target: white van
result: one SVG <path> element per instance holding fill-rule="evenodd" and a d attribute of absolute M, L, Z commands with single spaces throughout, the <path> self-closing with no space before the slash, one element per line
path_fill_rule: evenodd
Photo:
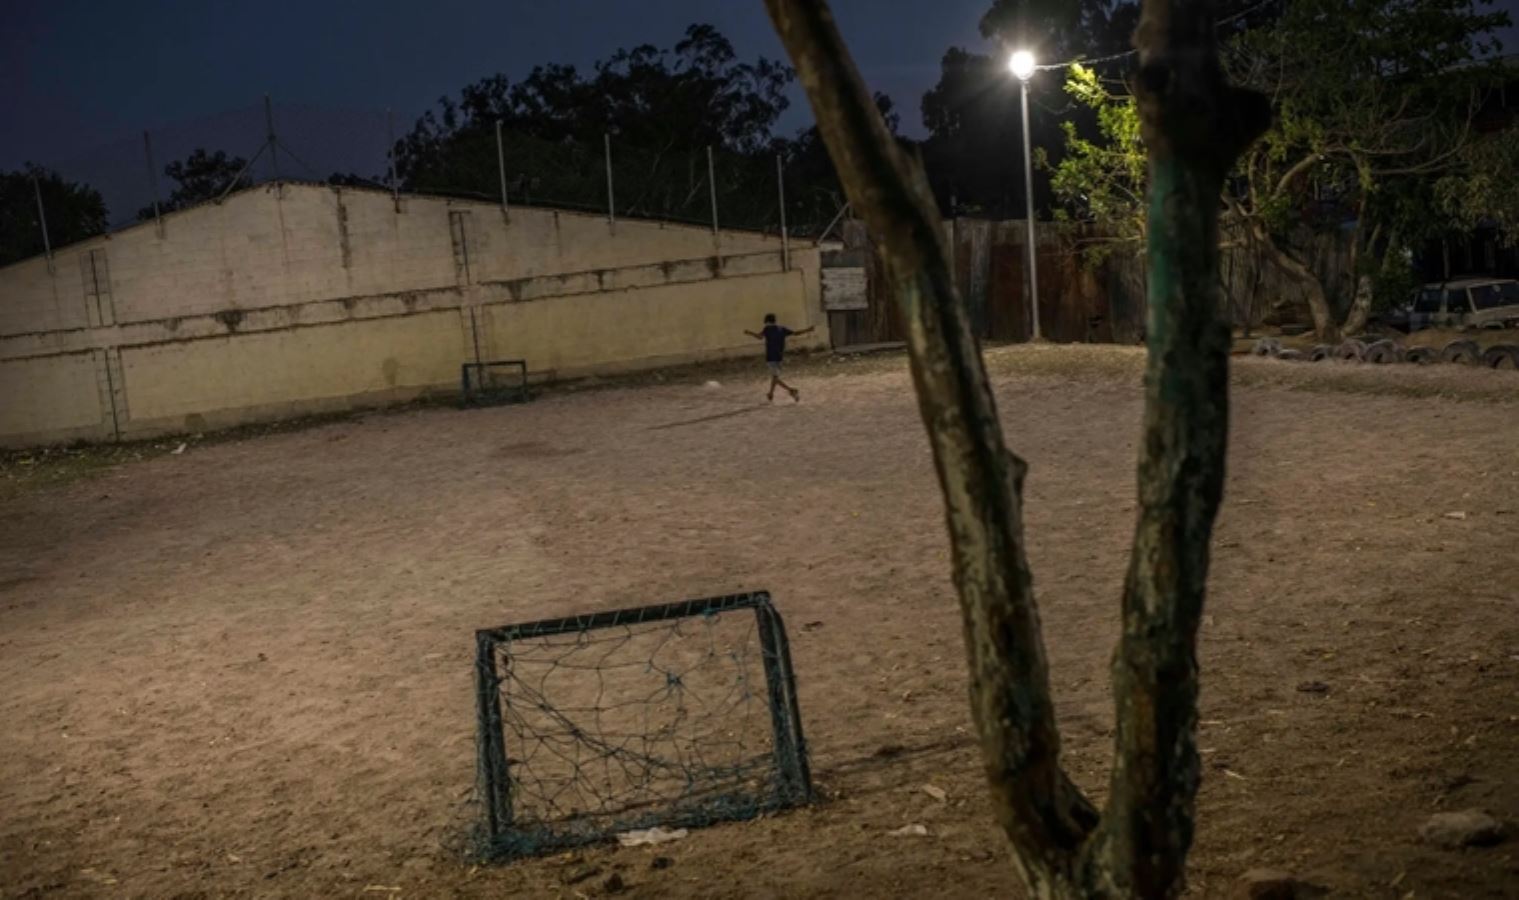
<path fill-rule="evenodd" d="M 1433 327 L 1448 328 L 1506 328 L 1519 327 L 1519 281 L 1499 278 L 1468 278 L 1441 283 L 1428 284 L 1419 289 L 1409 313 L 1408 322 L 1410 330 Z"/>

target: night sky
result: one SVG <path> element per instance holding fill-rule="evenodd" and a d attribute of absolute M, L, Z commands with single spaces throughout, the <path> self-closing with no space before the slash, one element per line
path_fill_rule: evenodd
<path fill-rule="evenodd" d="M 378 174 L 387 141 L 386 108 L 393 109 L 397 134 L 441 96 L 499 70 L 515 80 L 537 63 L 565 62 L 584 67 L 620 48 L 647 42 L 668 48 L 692 22 L 711 22 L 733 42 L 741 58 L 784 56 L 759 0 L 428 0 L 216 2 L 165 0 L 107 3 L 94 0 L 3 0 L 0 27 L 0 168 L 13 169 L 30 159 L 102 188 L 117 220 L 147 192 L 141 132 L 152 130 L 158 166 L 201 145 L 249 156 L 261 142 L 263 94 L 273 96 L 277 130 L 300 161 L 286 160 L 283 173 L 322 178 L 336 170 Z M 834 0 L 836 16 L 869 84 L 895 98 L 907 134 L 922 135 L 919 99 L 937 80 L 939 59 L 951 44 L 986 50 L 976 26 L 991 0 L 944 0 L 886 3 L 875 0 Z M 809 124 L 810 116 L 798 87 L 780 129 L 788 133 Z"/>
<path fill-rule="evenodd" d="M 694 22 L 711 22 L 731 40 L 741 59 L 784 56 L 759 0 L 496 0 L 368 0 L 362 3 L 276 0 L 243 3 L 166 0 L 108 3 L 81 0 L 4 0 L 0 48 L 0 168 L 11 169 L 30 159 L 95 184 L 107 193 L 116 220 L 146 180 L 141 131 L 152 130 L 159 165 L 204 144 L 248 156 L 258 147 L 264 93 L 272 94 L 277 130 L 310 172 L 287 160 L 283 169 L 305 177 L 353 168 L 367 176 L 383 165 L 386 108 L 393 109 L 398 134 L 440 97 L 499 70 L 515 80 L 542 62 L 565 62 L 584 67 L 620 48 L 649 43 L 668 48 Z M 921 134 L 918 100 L 937 80 L 939 59 L 949 45 L 983 46 L 976 26 L 990 0 L 948 0 L 895 4 L 890 16 L 878 0 L 836 0 L 834 12 L 869 83 L 897 100 L 907 133 Z M 811 122 L 799 87 L 780 128 L 787 134 Z"/>

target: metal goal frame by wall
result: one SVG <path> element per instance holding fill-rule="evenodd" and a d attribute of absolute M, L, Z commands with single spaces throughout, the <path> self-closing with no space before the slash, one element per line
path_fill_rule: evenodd
<path fill-rule="evenodd" d="M 483 856 L 494 859 L 511 859 L 553 852 L 610 839 L 625 831 L 649 827 L 682 828 L 739 820 L 812 802 L 813 792 L 792 664 L 784 624 L 767 591 L 759 591 L 524 623 L 476 631 L 476 672 L 478 783 L 482 812 L 479 847 Z M 634 629 L 668 622 L 678 635 L 686 619 L 701 619 L 711 628 L 720 616 L 751 614 L 764 676 L 763 702 L 768 709 L 770 746 L 763 779 L 748 782 L 752 791 L 703 794 L 695 782 L 679 802 L 588 822 L 588 818 L 547 821 L 537 815 L 520 816 L 517 806 L 521 790 L 522 748 L 508 746 L 508 717 L 513 713 L 505 686 L 513 681 L 513 645 L 558 636 L 574 636 L 578 642 L 607 629 Z M 527 702 L 546 711 L 552 698 L 539 696 Z M 685 777 L 700 781 L 701 769 L 691 769 Z"/>

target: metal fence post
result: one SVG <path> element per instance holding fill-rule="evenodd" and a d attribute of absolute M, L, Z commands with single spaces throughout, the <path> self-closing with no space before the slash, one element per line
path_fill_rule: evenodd
<path fill-rule="evenodd" d="M 270 97 L 267 93 L 264 98 L 265 104 L 267 135 L 266 141 L 270 152 L 274 181 L 279 182 L 279 174 L 276 149 L 276 138 L 272 114 L 272 103 Z"/>
<path fill-rule="evenodd" d="M 149 131 L 145 130 L 143 134 L 152 200 L 152 205 L 155 222 L 160 238 L 163 234 L 163 230 L 158 195 L 157 171 L 154 162 Z"/>
<path fill-rule="evenodd" d="M 712 147 L 708 145 L 707 154 L 709 189 L 711 202 L 713 236 L 719 235 L 718 203 L 715 180 L 715 167 Z"/>
<path fill-rule="evenodd" d="M 784 188 L 784 173 L 782 156 L 777 153 L 776 158 L 777 178 L 780 208 L 780 226 L 782 245 L 783 271 L 789 271 L 789 237 L 786 221 L 786 208 Z"/>
<path fill-rule="evenodd" d="M 40 189 L 40 180 L 38 174 L 34 172 L 33 177 L 34 187 L 44 247 L 50 273 L 52 270 L 53 262 L 44 207 Z"/>
<path fill-rule="evenodd" d="M 496 146 L 498 158 L 498 170 L 500 185 L 500 197 L 503 214 L 509 214 L 506 176 L 504 164 L 504 150 L 502 132 L 503 122 L 498 118 L 495 123 Z"/>
<path fill-rule="evenodd" d="M 613 182 L 613 174 L 611 154 L 610 133 L 604 133 L 604 144 L 607 184 L 608 208 L 608 225 L 615 229 L 615 209 Z"/>
<path fill-rule="evenodd" d="M 396 144 L 394 133 L 393 111 L 387 107 L 387 133 L 389 144 L 387 151 L 388 169 L 387 174 L 392 195 L 395 212 L 400 212 L 399 199 L 399 189 L 395 165 L 395 150 Z"/>

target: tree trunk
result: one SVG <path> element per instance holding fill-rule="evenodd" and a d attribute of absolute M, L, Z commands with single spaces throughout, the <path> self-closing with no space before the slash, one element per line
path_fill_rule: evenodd
<path fill-rule="evenodd" d="M 1350 270 L 1354 285 L 1351 304 L 1348 310 L 1343 332 L 1352 336 L 1362 333 L 1366 327 L 1373 298 L 1373 278 L 1361 272 L 1363 257 L 1359 235 L 1360 225 L 1358 221 L 1357 238 L 1352 249 Z M 1382 227 L 1379 222 L 1372 230 L 1365 243 L 1365 253 L 1375 257 L 1378 253 L 1377 248 L 1381 235 Z M 1362 201 L 1359 215 L 1363 221 L 1366 203 Z M 1380 258 L 1384 268 L 1386 258 L 1384 253 Z"/>
<path fill-rule="evenodd" d="M 1176 896 L 1183 885 L 1185 860 L 1192 838 L 1194 800 L 1199 777 L 1195 738 L 1197 685 L 1196 634 L 1204 597 L 1212 525 L 1222 496 L 1227 433 L 1229 331 L 1217 318 L 1217 201 L 1226 174 L 1238 156 L 1270 123 L 1265 97 L 1226 86 L 1215 55 L 1209 3 L 1198 0 L 1145 0 L 1136 42 L 1141 55 L 1136 94 L 1150 167 L 1149 348 L 1139 478 L 1140 509 L 1123 596 L 1123 636 L 1112 665 L 1117 714 L 1116 755 L 1108 802 L 1090 860 L 1089 884 L 1112 896 Z"/>
<path fill-rule="evenodd" d="M 1356 276 L 1356 285 L 1352 302 L 1348 311 L 1343 329 L 1344 334 L 1353 336 L 1361 334 L 1366 327 L 1373 297 L 1373 280 L 1371 276 L 1363 274 Z"/>
<path fill-rule="evenodd" d="M 1260 291 L 1264 273 L 1259 250 L 1252 246 L 1250 251 L 1251 269 L 1251 283 L 1249 295 L 1247 317 L 1252 326 L 1259 309 Z"/>
<path fill-rule="evenodd" d="M 1059 767 L 1060 742 L 1049 690 L 1046 658 L 1022 534 L 1021 490 L 1026 464 L 1004 447 L 993 397 L 965 309 L 956 291 L 932 195 L 920 167 L 910 162 L 892 139 L 849 57 L 826 5 L 815 0 L 766 0 L 768 10 L 798 71 L 851 204 L 866 223 L 885 264 L 889 286 L 903 314 L 921 416 L 929 436 L 945 506 L 972 682 L 971 709 L 978 728 L 996 815 L 1017 851 L 1024 879 L 1038 896 L 1052 895 L 1073 883 L 1075 854 L 1095 822 L 1096 813 Z"/>
<path fill-rule="evenodd" d="M 1229 200 L 1229 204 L 1232 212 L 1246 227 L 1247 232 L 1266 260 L 1302 286 L 1313 324 L 1315 334 L 1320 341 L 1333 342 L 1340 340 L 1341 333 L 1322 283 L 1309 267 L 1278 246 L 1262 223 L 1246 214 L 1235 201 Z"/>
<path fill-rule="evenodd" d="M 1228 329 L 1218 320 L 1217 202 L 1224 175 L 1238 153 L 1266 127 L 1265 99 L 1226 88 L 1213 53 L 1210 9 L 1200 0 L 1145 0 L 1141 29 L 1141 110 L 1151 155 L 1149 345 L 1144 432 L 1139 470 L 1141 507 L 1123 605 L 1124 635 L 1113 664 L 1120 722 L 1108 810 L 1101 820 L 1063 770 L 1039 619 L 1024 544 L 1020 495 L 1027 465 L 1005 448 L 990 386 L 947 260 L 939 218 L 923 170 L 900 151 L 863 85 L 823 0 L 766 0 L 767 9 L 800 76 L 850 201 L 873 234 L 906 325 L 912 373 L 944 500 L 970 669 L 970 697 L 997 819 L 1011 842 L 1018 872 L 1035 897 L 1169 897 L 1181 893 L 1197 781 L 1195 637 L 1201 609 L 1212 521 L 1221 496 L 1227 417 Z"/>

